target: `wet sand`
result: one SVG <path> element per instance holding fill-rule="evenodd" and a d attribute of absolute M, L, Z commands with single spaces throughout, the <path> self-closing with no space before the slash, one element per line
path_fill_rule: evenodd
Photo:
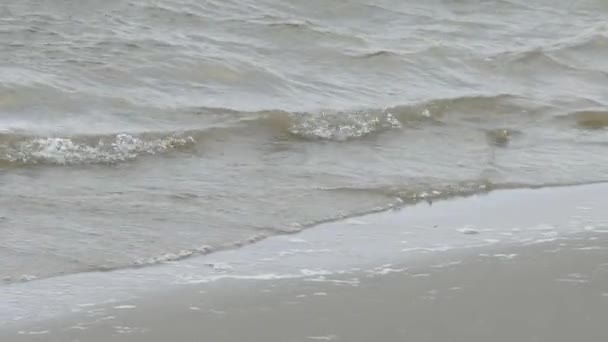
<path fill-rule="evenodd" d="M 393 253 L 386 255 L 359 250 L 366 257 L 337 271 L 319 272 L 329 264 L 318 265 L 319 259 L 304 256 L 297 260 L 310 262 L 308 274 L 301 277 L 229 277 L 166 287 L 154 292 L 143 293 L 132 299 L 97 305 L 82 305 L 79 312 L 39 321 L 23 321 L 0 330 L 0 341 L 148 341 L 374 341 L 605 341 L 608 337 L 608 233 L 606 229 L 608 213 L 603 202 L 606 185 L 573 188 L 498 192 L 482 200 L 496 205 L 487 213 L 468 217 L 475 228 L 459 229 L 460 235 L 469 239 L 479 239 L 492 233 L 481 228 L 482 221 L 486 227 L 511 226 L 519 231 L 522 222 L 527 221 L 529 230 L 535 227 L 543 216 L 559 217 L 565 215 L 575 218 L 568 231 L 555 232 L 544 227 L 539 238 L 526 238 L 451 249 L 441 248 L 414 255 Z M 402 224 L 432 219 L 423 213 L 435 211 L 436 215 L 429 224 L 443 226 L 468 213 L 456 210 L 464 206 L 479 212 L 474 199 L 461 199 L 431 207 L 416 207 L 396 213 L 385 213 L 360 219 L 380 224 L 385 219 L 398 217 Z M 346 258 L 348 247 L 338 247 L 344 242 L 359 248 L 355 241 L 343 237 L 336 225 L 356 236 L 363 225 L 349 226 L 342 223 L 334 223 L 289 237 L 276 238 L 314 242 L 314 237 L 326 239 L 330 231 L 336 239 L 334 252 Z M 254 257 L 277 241 L 270 240 L 216 257 L 228 261 L 230 253 L 244 257 Z M 389 235 L 386 230 L 366 231 L 370 247 L 380 235 Z M 511 216 L 511 221 L 497 214 L 495 224 L 485 221 L 484 215 L 492 215 L 492 210 Z M 509 236 L 504 228 L 498 233 Z M 392 226 L 384 221 L 384 229 Z"/>

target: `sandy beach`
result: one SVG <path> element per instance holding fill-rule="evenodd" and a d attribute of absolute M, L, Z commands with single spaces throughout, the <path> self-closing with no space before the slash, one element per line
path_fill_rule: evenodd
<path fill-rule="evenodd" d="M 596 185 L 530 190 L 511 190 L 411 207 L 318 226 L 298 234 L 274 237 L 242 248 L 149 269 L 61 277 L 14 285 L 0 296 L 0 300 L 17 299 L 2 314 L 5 319 L 11 310 L 26 318 L 4 321 L 0 328 L 0 340 L 6 341 L 269 341 L 604 341 L 608 336 L 608 205 L 604 199 L 608 185 Z M 435 240 L 432 232 L 442 230 L 442 241 Z M 53 289 L 63 289 L 48 299 L 44 294 L 53 294 Z M 87 286 L 96 288 L 95 293 L 86 291 Z M 117 283 L 125 285 L 118 291 Z"/>

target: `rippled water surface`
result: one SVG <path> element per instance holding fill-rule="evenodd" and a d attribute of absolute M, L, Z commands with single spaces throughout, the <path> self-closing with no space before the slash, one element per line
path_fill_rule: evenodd
<path fill-rule="evenodd" d="M 0 279 L 9 282 L 76 272 L 149 265 L 253 242 L 270 235 L 299 230 L 320 222 L 391 208 L 417 201 L 484 192 L 497 188 L 550 186 L 608 181 L 608 3 L 598 0 L 409 1 L 385 0 L 277 1 L 113 0 L 109 1 L 11 0 L 0 3 Z"/>

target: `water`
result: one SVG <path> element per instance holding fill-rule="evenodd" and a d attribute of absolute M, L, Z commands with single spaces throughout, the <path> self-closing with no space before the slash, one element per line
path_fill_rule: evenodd
<path fill-rule="evenodd" d="M 12 282 L 86 271 L 146 266 L 250 243 L 271 235 L 298 231 L 317 223 L 384 210 L 416 202 L 484 192 L 499 188 L 551 186 L 608 181 L 608 7 L 603 0 L 560 1 L 536 0 L 403 2 L 395 0 L 305 1 L 252 0 L 246 1 L 140 0 L 85 1 L 15 0 L 0 4 L 0 280 Z"/>

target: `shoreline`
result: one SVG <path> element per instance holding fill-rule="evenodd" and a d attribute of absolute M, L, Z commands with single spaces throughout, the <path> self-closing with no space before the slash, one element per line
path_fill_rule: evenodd
<path fill-rule="evenodd" d="M 308 229 L 314 229 L 320 226 L 333 225 L 351 221 L 355 221 L 359 218 L 380 215 L 390 212 L 400 211 L 417 206 L 432 205 L 438 202 L 462 200 L 472 197 L 482 197 L 496 192 L 511 191 L 522 191 L 569 188 L 574 187 L 583 187 L 608 184 L 608 182 L 595 182 L 564 184 L 552 184 L 533 186 L 507 186 L 488 189 L 483 186 L 484 191 L 451 195 L 447 197 L 440 196 L 417 197 L 411 202 L 406 202 L 398 197 L 397 205 L 393 203 L 385 207 L 381 207 L 350 216 L 340 217 L 321 220 L 312 224 L 298 225 L 299 230 L 287 231 L 269 235 L 256 235 L 240 241 L 214 246 L 203 245 L 199 248 L 187 249 L 176 252 L 169 252 L 165 254 L 149 258 L 157 261 L 147 263 L 139 261 L 129 265 L 114 267 L 103 267 L 93 268 L 72 273 L 62 273 L 39 277 L 37 275 L 23 274 L 19 277 L 12 278 L 8 276 L 0 280 L 0 286 L 7 285 L 21 284 L 33 281 L 43 281 L 55 278 L 68 277 L 81 274 L 110 273 L 122 271 L 136 270 L 144 268 L 161 266 L 178 262 L 183 262 L 193 258 L 199 258 L 218 253 L 245 248 L 264 240 L 281 236 L 297 235 Z M 0 221 L 6 217 L 0 216 Z"/>
<path fill-rule="evenodd" d="M 608 264 L 608 203 L 602 203 L 608 184 L 527 190 L 502 190 L 482 195 L 411 206 L 395 211 L 379 213 L 320 225 L 292 235 L 275 236 L 240 249 L 223 251 L 174 263 L 147 268 L 65 276 L 3 286 L 0 302 L 9 304 L 0 311 L 0 335 L 3 341 L 63 341 L 73 335 L 88 341 L 106 340 L 153 341 L 161 336 L 156 327 L 179 340 L 194 340 L 185 332 L 203 323 L 195 320 L 197 312 L 223 311 L 231 296 L 241 311 L 254 313 L 261 308 L 255 302 L 269 296 L 273 300 L 299 302 L 285 293 L 316 286 L 316 291 L 301 298 L 333 298 L 329 290 L 335 286 L 349 290 L 344 311 L 337 311 L 327 319 L 338 328 L 341 314 L 350 314 L 350 307 L 366 303 L 366 298 L 377 297 L 379 307 L 371 306 L 375 310 L 390 304 L 390 291 L 384 294 L 363 290 L 375 286 L 392 288 L 402 283 L 411 284 L 411 270 L 418 267 L 421 271 L 412 279 L 425 280 L 435 278 L 430 270 L 446 275 L 461 267 L 472 277 L 480 277 L 482 269 L 499 278 L 501 274 L 478 263 L 479 254 L 487 254 L 491 264 L 506 262 L 522 269 L 535 269 L 535 257 L 549 269 L 564 266 L 548 257 L 544 250 L 560 248 L 566 251 L 553 253 L 564 260 L 575 257 L 582 266 Z M 200 290 L 209 297 L 225 299 L 212 309 L 194 305 L 177 305 L 199 300 Z M 605 303 L 594 309 L 599 312 L 608 307 L 608 289 L 595 288 L 598 303 Z M 71 325 L 101 318 L 94 315 L 116 318 L 66 330 Z M 174 313 L 181 320 L 164 322 L 158 316 L 165 311 Z M 346 332 L 314 336 L 326 339 L 344 340 Z M 525 286 L 526 272 L 515 268 L 513 272 L 521 278 L 521 291 Z M 297 314 L 314 319 L 315 305 Z M 233 335 L 217 336 L 218 341 L 240 340 L 235 330 Z M 570 277 L 568 282 L 585 284 L 596 280 Z M 310 340 L 293 327 L 294 341 Z M 238 324 L 254 324 L 257 317 L 241 317 Z M 251 293 L 247 288 L 253 284 L 268 292 Z M 522 263 L 519 253 L 535 256 Z M 270 311 L 275 312 L 292 312 L 281 306 Z M 550 275 L 545 274 L 538 282 L 545 283 Z M 142 326 L 140 330 L 115 327 Z M 368 317 L 370 328 L 378 324 Z M 582 250 L 568 250 L 570 244 Z M 282 341 L 277 335 L 269 340 Z M 445 279 L 432 284 L 440 286 Z"/>

